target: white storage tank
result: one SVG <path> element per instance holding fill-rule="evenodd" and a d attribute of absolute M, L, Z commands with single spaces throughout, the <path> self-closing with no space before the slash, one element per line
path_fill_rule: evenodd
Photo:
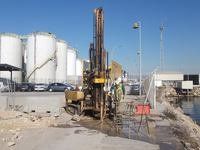
<path fill-rule="evenodd" d="M 27 44 L 26 48 L 27 54 L 26 53 L 27 60 L 26 69 L 27 73 L 26 78 L 29 82 L 40 83 L 50 83 L 55 81 L 55 71 L 56 67 L 55 63 L 56 43 L 55 35 L 45 32 L 36 32 L 31 34 L 30 34 L 27 39 Z"/>
<path fill-rule="evenodd" d="M 3 64 L 7 64 L 20 68 L 22 68 L 22 43 L 20 38 L 21 37 L 15 34 L 9 33 L 1 33 L 0 36 L 0 63 Z M 21 71 L 13 71 L 13 80 L 17 82 L 21 82 L 22 78 L 22 75 Z M 10 79 L 10 72 L 5 71 L 1 71 L 0 73 L 0 77 L 2 78 L 6 78 Z"/>
<path fill-rule="evenodd" d="M 74 48 L 68 47 L 67 50 L 67 81 L 70 83 L 75 84 L 76 80 L 76 50 Z"/>
<path fill-rule="evenodd" d="M 76 61 L 76 74 L 77 80 L 77 84 L 81 84 L 82 83 L 83 71 L 83 61 L 79 58 L 77 58 Z"/>
<path fill-rule="evenodd" d="M 66 82 L 67 80 L 67 43 L 65 41 L 61 40 L 57 40 L 56 45 L 56 50 L 57 48 L 56 53 L 56 82 Z"/>
<path fill-rule="evenodd" d="M 79 58 L 77 58 L 76 61 L 76 76 L 82 76 L 83 72 L 83 64 L 81 59 Z"/>

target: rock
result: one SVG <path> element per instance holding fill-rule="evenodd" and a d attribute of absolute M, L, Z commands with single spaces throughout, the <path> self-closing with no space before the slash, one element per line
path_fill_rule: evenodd
<path fill-rule="evenodd" d="M 187 148 L 191 148 L 191 144 L 189 143 L 185 143 L 185 145 Z"/>
<path fill-rule="evenodd" d="M 17 118 L 24 116 L 21 114 L 18 114 L 14 117 Z"/>
<path fill-rule="evenodd" d="M 12 138 L 13 142 L 14 140 L 19 138 L 19 134 L 21 133 L 17 132 L 16 132 L 14 136 Z"/>
<path fill-rule="evenodd" d="M 30 119 L 32 122 L 35 122 L 36 120 L 37 119 L 33 116 L 31 116 Z"/>
<path fill-rule="evenodd" d="M 182 109 L 179 107 L 177 107 L 176 110 L 182 113 L 184 113 Z"/>
<path fill-rule="evenodd" d="M 3 143 L 4 142 L 7 142 L 7 139 L 6 138 L 2 138 Z"/>
<path fill-rule="evenodd" d="M 57 117 L 55 118 L 59 117 L 59 114 L 54 114 L 54 117 Z"/>
<path fill-rule="evenodd" d="M 21 129 L 19 128 L 17 128 L 16 131 L 21 131 Z"/>
<path fill-rule="evenodd" d="M 80 121 L 80 117 L 78 115 L 74 115 L 71 120 L 76 121 Z"/>
<path fill-rule="evenodd" d="M 18 140 L 22 139 L 23 136 L 19 136 L 18 139 Z"/>
<path fill-rule="evenodd" d="M 11 140 L 14 141 L 19 137 L 15 135 L 12 137 L 11 136 Z"/>
<path fill-rule="evenodd" d="M 66 110 L 64 108 L 60 108 L 59 111 L 61 114 L 64 113 L 66 113 Z"/>
<path fill-rule="evenodd" d="M 12 134 L 16 134 L 16 130 L 9 130 Z"/>
<path fill-rule="evenodd" d="M 7 143 L 8 147 L 14 146 L 16 143 L 14 142 L 9 142 Z"/>
<path fill-rule="evenodd" d="M 56 123 L 54 123 L 53 126 L 56 127 L 59 125 Z"/>

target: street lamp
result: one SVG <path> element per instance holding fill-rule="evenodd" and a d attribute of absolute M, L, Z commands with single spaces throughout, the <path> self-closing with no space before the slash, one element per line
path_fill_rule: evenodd
<path fill-rule="evenodd" d="M 142 28 L 141 23 L 139 20 L 137 23 L 136 21 L 133 25 L 133 29 L 138 29 L 139 31 L 139 51 L 137 53 L 139 56 L 139 86 L 140 84 L 139 91 L 139 95 L 141 96 L 142 95 L 141 91 L 142 87 L 141 89 L 142 85 L 141 87 L 142 83 L 141 78 L 142 78 L 141 65 L 141 57 L 142 53 L 141 44 L 141 30 Z"/>

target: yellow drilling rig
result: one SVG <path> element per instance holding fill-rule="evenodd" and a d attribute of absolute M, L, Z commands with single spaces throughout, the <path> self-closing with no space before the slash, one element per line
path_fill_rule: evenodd
<path fill-rule="evenodd" d="M 98 8 L 94 10 L 94 20 L 93 25 L 94 23 L 93 43 L 90 44 L 89 52 L 90 68 L 89 70 L 84 72 L 83 75 L 83 90 L 81 91 L 67 91 L 65 92 L 67 104 L 67 109 L 72 109 L 77 111 L 75 112 L 82 113 L 88 111 L 92 112 L 92 114 L 98 116 L 101 121 L 103 120 L 106 115 L 108 108 L 106 104 L 107 98 L 107 93 L 104 89 L 104 88 L 107 83 L 109 78 L 108 63 L 108 53 L 105 51 L 104 46 L 104 13 L 102 8 Z"/>

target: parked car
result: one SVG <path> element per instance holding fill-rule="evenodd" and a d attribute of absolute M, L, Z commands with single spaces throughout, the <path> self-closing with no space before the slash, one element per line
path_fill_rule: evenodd
<path fill-rule="evenodd" d="M 48 85 L 49 84 L 39 83 L 37 84 L 35 84 L 34 87 L 34 91 L 47 91 Z"/>
<path fill-rule="evenodd" d="M 64 84 L 65 84 L 74 89 L 76 88 L 76 85 L 65 82 Z M 72 90 L 71 88 L 70 90 Z"/>
<path fill-rule="evenodd" d="M 67 87 L 68 90 L 73 90 L 77 87 L 75 85 L 67 83 L 64 83 Z"/>
<path fill-rule="evenodd" d="M 48 87 L 48 91 L 53 92 L 53 91 L 56 92 L 63 92 L 67 89 L 68 90 L 73 90 L 73 87 L 71 85 L 62 83 L 51 83 Z"/>
<path fill-rule="evenodd" d="M 28 92 L 33 91 L 34 91 L 34 84 L 30 83 L 21 83 L 18 88 L 20 92 L 21 91 L 30 91 Z"/>
<path fill-rule="evenodd" d="M 132 85 L 128 85 L 126 88 L 127 94 L 130 95 L 139 95 L 139 84 L 134 84 Z"/>

